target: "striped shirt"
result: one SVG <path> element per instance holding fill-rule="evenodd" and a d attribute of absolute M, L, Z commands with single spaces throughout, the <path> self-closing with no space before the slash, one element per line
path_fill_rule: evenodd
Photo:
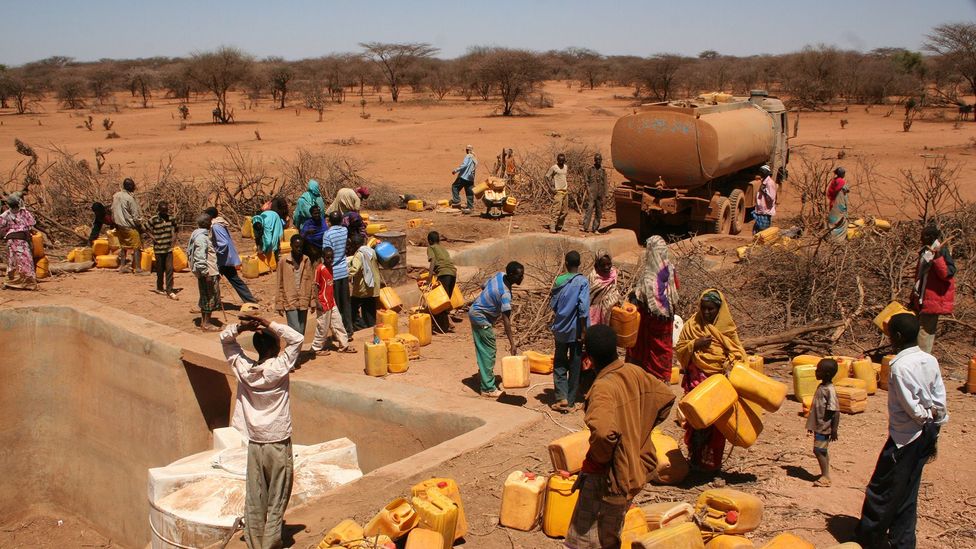
<path fill-rule="evenodd" d="M 333 269 L 333 276 L 335 280 L 341 280 L 349 277 L 348 263 L 346 255 L 346 248 L 348 236 L 348 229 L 341 225 L 336 225 L 329 228 L 324 234 L 322 244 L 322 249 L 328 248 L 332 248 L 334 254 Z"/>
<path fill-rule="evenodd" d="M 173 247 L 173 242 L 175 237 L 176 223 L 172 218 L 164 219 L 157 215 L 151 218 L 148 223 L 148 228 L 153 241 L 153 248 L 155 253 L 159 254 L 172 252 Z"/>
<path fill-rule="evenodd" d="M 469 312 L 469 318 L 473 324 L 483 325 L 493 325 L 503 313 L 511 311 L 512 307 L 511 303 L 512 297 L 511 290 L 504 284 L 504 273 L 499 272 L 486 283 L 480 295 L 473 303 Z"/>

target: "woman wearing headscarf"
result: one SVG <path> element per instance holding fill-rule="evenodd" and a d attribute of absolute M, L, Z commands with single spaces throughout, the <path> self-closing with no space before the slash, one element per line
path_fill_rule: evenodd
<path fill-rule="evenodd" d="M 850 189 L 844 178 L 846 171 L 841 166 L 834 170 L 835 176 L 831 181 L 826 191 L 829 209 L 827 223 L 831 233 L 831 238 L 836 241 L 842 241 L 846 240 L 848 224 L 848 197 Z"/>
<path fill-rule="evenodd" d="M 0 233 L 7 245 L 7 270 L 4 288 L 32 290 L 37 290 L 36 275 L 32 249 L 31 230 L 35 227 L 36 222 L 32 214 L 24 208 L 20 193 L 15 192 L 8 195 L 5 202 L 8 208 L 0 216 Z"/>
<path fill-rule="evenodd" d="M 307 191 L 300 196 L 295 207 L 293 222 L 296 229 L 302 230 L 306 221 L 312 217 L 311 212 L 312 207 L 317 205 L 321 212 L 326 209 L 320 193 L 320 185 L 315 179 L 309 179 L 307 187 Z"/>
<path fill-rule="evenodd" d="M 643 368 L 648 372 L 666 383 L 670 382 L 672 366 L 674 309 L 678 296 L 678 283 L 674 267 L 670 262 L 668 246 L 661 236 L 651 236 L 647 241 L 641 270 L 636 281 L 636 286 L 631 299 L 639 307 L 640 323 L 636 345 L 629 349 L 627 355 L 627 361 Z"/>
<path fill-rule="evenodd" d="M 596 255 L 593 268 L 588 276 L 590 288 L 590 307 L 589 311 L 590 325 L 604 324 L 609 325 L 612 308 L 620 302 L 620 294 L 618 286 L 618 271 L 613 265 L 612 258 L 606 250 L 599 250 Z"/>
<path fill-rule="evenodd" d="M 698 312 L 684 324 L 675 349 L 676 355 L 684 373 L 682 384 L 686 394 L 708 377 L 714 375 L 724 375 L 734 362 L 745 360 L 746 354 L 738 335 L 736 325 L 731 315 L 727 302 L 721 292 L 715 289 L 707 289 L 700 296 Z M 726 438 L 713 426 L 703 430 L 695 430 L 686 425 L 685 441 L 689 449 L 689 460 L 693 466 L 701 470 L 714 471 L 720 470 Z"/>
<path fill-rule="evenodd" d="M 361 186 L 355 189 L 347 188 L 342 188 L 338 190 L 335 198 L 324 213 L 328 214 L 337 211 L 344 214 L 350 211 L 354 211 L 358 212 L 361 208 L 363 199 L 367 199 L 369 195 L 368 191 L 365 187 Z"/>

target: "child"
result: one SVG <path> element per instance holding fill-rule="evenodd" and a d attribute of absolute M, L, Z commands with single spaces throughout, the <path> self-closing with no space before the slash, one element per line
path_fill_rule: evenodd
<path fill-rule="evenodd" d="M 816 378 L 821 382 L 814 395 L 807 422 L 806 428 L 814 437 L 813 451 L 821 470 L 821 476 L 813 485 L 820 487 L 829 487 L 831 483 L 830 478 L 828 448 L 829 442 L 838 440 L 839 410 L 839 405 L 832 379 L 838 372 L 838 363 L 832 359 L 821 359 L 818 364 L 816 370 Z"/>
<path fill-rule="evenodd" d="M 438 232 L 432 231 L 427 234 L 428 243 L 427 252 L 429 263 L 429 271 L 432 275 L 437 277 L 438 282 L 443 286 L 449 298 L 453 295 L 456 280 L 457 270 L 449 253 L 440 243 L 440 236 Z M 433 320 L 436 333 L 450 333 L 454 331 L 449 318 L 450 309 L 434 316 Z"/>
<path fill-rule="evenodd" d="M 277 267 L 277 287 L 275 303 L 275 310 L 286 317 L 288 326 L 298 332 L 304 335 L 308 312 L 316 307 L 316 299 L 317 293 L 314 281 L 314 266 L 310 258 L 303 251 L 304 242 L 300 236 L 296 234 L 290 238 L 291 253 L 281 257 L 281 260 Z"/>
<path fill-rule="evenodd" d="M 339 309 L 334 298 L 334 282 L 332 266 L 334 259 L 334 250 L 330 247 L 325 247 L 322 252 L 323 259 L 316 268 L 315 281 L 318 288 L 318 302 L 320 306 L 320 311 L 317 319 L 315 336 L 312 345 L 312 351 L 321 356 L 329 355 L 329 351 L 324 348 L 330 332 L 338 343 L 337 351 L 348 353 L 356 353 L 356 349 L 348 345 L 347 334 L 343 325 Z"/>

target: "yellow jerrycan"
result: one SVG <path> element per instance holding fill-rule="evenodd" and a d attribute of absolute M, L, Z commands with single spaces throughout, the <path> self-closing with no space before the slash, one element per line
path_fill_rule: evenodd
<path fill-rule="evenodd" d="M 700 517 L 704 526 L 710 528 L 714 531 L 729 534 L 741 534 L 753 531 L 761 522 L 765 504 L 758 497 L 738 490 L 724 488 L 707 490 L 700 495 L 695 506 L 695 515 Z"/>
<path fill-rule="evenodd" d="M 723 375 L 712 375 L 702 382 L 680 400 L 678 406 L 680 411 L 694 429 L 705 429 L 714 423 L 733 406 L 738 397 L 735 389 L 728 379 Z"/>
<path fill-rule="evenodd" d="M 458 506 L 458 518 L 453 540 L 461 539 L 467 532 L 467 522 L 464 511 L 461 495 L 457 483 L 453 479 L 440 477 L 435 477 L 416 484 L 411 489 L 412 496 L 423 498 L 427 496 L 427 491 L 432 488 L 437 490 L 451 499 Z"/>
<path fill-rule="evenodd" d="M 570 473 L 576 473 L 581 470 L 583 460 L 589 448 L 589 441 L 590 433 L 588 429 L 583 430 L 564 436 L 552 441 L 548 446 L 548 450 L 554 471 L 564 470 Z"/>
<path fill-rule="evenodd" d="M 704 543 L 700 530 L 692 523 L 684 523 L 676 526 L 652 531 L 634 541 L 631 549 L 704 549 Z"/>
<path fill-rule="evenodd" d="M 502 497 L 499 521 L 502 526 L 524 531 L 528 531 L 535 527 L 542 509 L 543 498 L 545 494 L 546 479 L 530 472 L 514 471 L 505 480 Z"/>
<path fill-rule="evenodd" d="M 407 533 L 417 525 L 419 517 L 411 505 L 403 498 L 397 498 L 387 505 L 364 526 L 364 537 L 371 537 L 383 535 L 395 540 Z"/>
<path fill-rule="evenodd" d="M 528 360 L 525 356 L 520 355 L 518 356 L 507 356 L 502 359 L 502 384 L 505 389 L 520 388 L 524 388 L 529 386 L 529 378 L 530 368 Z"/>
<path fill-rule="evenodd" d="M 421 346 L 425 346 L 430 344 L 432 340 L 432 327 L 430 315 L 425 313 L 415 313 L 410 316 L 408 325 L 410 334 L 417 338 Z"/>
<path fill-rule="evenodd" d="M 657 482 L 666 485 L 676 485 L 683 481 L 689 471 L 689 463 L 682 453 L 677 440 L 658 429 L 653 429 L 651 437 L 657 459 Z"/>
<path fill-rule="evenodd" d="M 566 471 L 559 471 L 550 476 L 547 484 L 544 510 L 543 515 L 543 530 L 546 535 L 553 538 L 564 538 L 567 534 L 570 522 L 579 495 L 578 491 L 571 490 L 578 477 Z"/>
<path fill-rule="evenodd" d="M 773 412 L 777 411 L 785 400 L 787 393 L 787 386 L 753 369 L 737 364 L 731 370 L 728 377 L 730 382 L 739 396 L 758 404 L 768 411 Z"/>
<path fill-rule="evenodd" d="M 448 497 L 436 489 L 428 489 L 424 498 L 416 497 L 411 498 L 413 505 L 419 518 L 419 526 L 439 533 L 442 539 L 442 545 L 438 548 L 431 547 L 430 549 L 450 549 L 453 545 L 458 515 L 458 506 Z"/>

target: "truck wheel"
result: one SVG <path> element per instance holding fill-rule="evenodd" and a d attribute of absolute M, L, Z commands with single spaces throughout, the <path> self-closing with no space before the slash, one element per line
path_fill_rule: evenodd
<path fill-rule="evenodd" d="M 718 216 L 716 220 L 707 222 L 708 233 L 715 234 L 725 234 L 729 233 L 732 223 L 732 213 L 730 201 L 727 197 L 721 197 L 717 200 Z"/>
<path fill-rule="evenodd" d="M 731 219 L 730 234 L 737 235 L 741 232 L 745 224 L 745 217 L 746 209 L 744 192 L 740 189 L 734 189 L 730 194 L 729 198 L 731 214 Z"/>

